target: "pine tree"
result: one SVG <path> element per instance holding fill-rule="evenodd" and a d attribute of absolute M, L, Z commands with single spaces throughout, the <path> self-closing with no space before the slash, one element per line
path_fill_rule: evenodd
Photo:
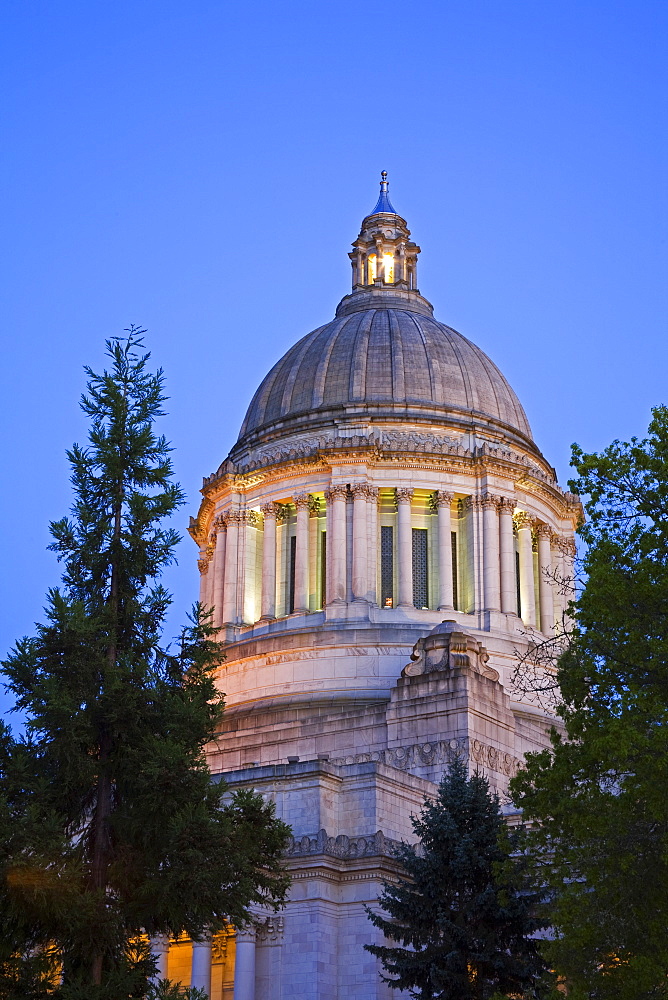
<path fill-rule="evenodd" d="M 18 709 L 27 715 L 26 739 L 1 743 L 0 818 L 14 833 L 0 860 L 0 935 L 7 944 L 1 960 L 23 955 L 28 962 L 52 948 L 64 974 L 62 993 L 91 997 L 138 996 L 137 973 L 146 981 L 146 956 L 136 945 L 137 935 L 184 931 L 195 938 L 229 919 L 242 924 L 251 902 L 280 902 L 288 885 L 280 863 L 287 830 L 260 796 L 243 791 L 221 808 L 223 786 L 212 781 L 203 752 L 219 725 L 224 705 L 213 678 L 222 653 L 209 617 L 199 606 L 173 649 L 163 644 L 162 631 L 170 597 L 157 579 L 173 558 L 179 535 L 164 522 L 184 501 L 180 488 L 173 483 L 170 446 L 153 428 L 164 404 L 163 374 L 150 372 L 140 329 L 132 327 L 127 337 L 107 342 L 110 367 L 100 375 L 87 368 L 88 386 L 80 404 L 90 420 L 89 443 L 68 452 L 74 492 L 73 516 L 51 524 L 55 550 L 64 565 L 62 587 L 49 591 L 45 623 L 37 626 L 36 634 L 19 642 L 3 668 Z"/>
<path fill-rule="evenodd" d="M 418 845 L 401 844 L 396 855 L 403 871 L 397 881 L 385 883 L 379 902 L 384 914 L 367 909 L 370 919 L 394 945 L 365 945 L 366 949 L 380 958 L 386 974 L 381 976 L 392 988 L 406 990 L 418 1000 L 486 1000 L 494 996 L 541 997 L 548 989 L 543 980 L 544 968 L 536 940 L 530 937 L 546 925 L 535 913 L 541 894 L 530 887 L 527 867 L 521 854 L 517 854 L 500 810 L 498 796 L 490 794 L 488 781 L 477 773 L 468 778 L 465 764 L 458 758 L 443 777 L 434 800 L 425 799 L 420 816 L 411 818 Z"/>

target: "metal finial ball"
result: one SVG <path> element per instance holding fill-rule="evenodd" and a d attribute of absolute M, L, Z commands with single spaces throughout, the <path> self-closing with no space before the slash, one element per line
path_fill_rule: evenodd
<path fill-rule="evenodd" d="M 388 171 L 385 170 L 381 171 L 381 177 L 383 182 L 385 182 L 387 178 L 387 172 Z"/>

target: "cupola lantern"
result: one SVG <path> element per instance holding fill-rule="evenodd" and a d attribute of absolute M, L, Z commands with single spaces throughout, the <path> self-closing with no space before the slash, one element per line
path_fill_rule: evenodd
<path fill-rule="evenodd" d="M 417 256 L 421 249 L 410 240 L 410 232 L 405 221 L 394 209 L 389 199 L 387 172 L 382 170 L 379 198 L 371 214 L 364 218 L 360 233 L 353 245 L 353 250 L 349 255 L 352 265 L 353 274 L 352 279 L 353 291 L 392 287 L 403 290 L 417 291 Z"/>

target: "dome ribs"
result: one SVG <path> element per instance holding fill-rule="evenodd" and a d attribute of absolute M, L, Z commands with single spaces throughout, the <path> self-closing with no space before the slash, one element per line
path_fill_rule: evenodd
<path fill-rule="evenodd" d="M 291 412 L 300 412 L 312 409 L 316 404 L 314 400 L 314 389 L 319 361 L 325 351 L 331 337 L 331 324 L 327 324 L 310 335 L 308 339 L 307 349 L 301 357 L 298 365 L 294 373 L 294 377 L 291 401 Z"/>
<path fill-rule="evenodd" d="M 378 401 L 392 398 L 392 377 L 391 344 L 389 324 L 381 311 L 373 314 L 368 343 L 366 398 L 370 401 Z"/>
<path fill-rule="evenodd" d="M 430 390 L 430 396 L 432 401 L 436 401 L 434 359 L 431 352 L 428 350 L 426 337 L 423 329 L 417 321 L 416 317 L 410 313 L 403 313 L 406 323 L 412 323 L 415 329 L 416 355 L 418 354 L 417 345 L 421 344 L 425 360 L 424 371 L 428 374 Z M 415 373 L 421 370 L 421 366 L 417 362 L 414 369 Z M 421 393 L 418 393 L 418 399 Z"/>
<path fill-rule="evenodd" d="M 406 402 L 404 354 L 400 327 L 396 311 L 384 311 L 387 323 L 389 319 L 390 343 L 392 375 L 391 394 L 390 398 L 397 402 Z"/>
<path fill-rule="evenodd" d="M 358 327 L 351 358 L 349 393 L 349 400 L 363 402 L 367 397 L 367 375 L 369 364 L 369 344 L 371 328 L 375 314 L 362 313 Z"/>
<path fill-rule="evenodd" d="M 238 446 L 257 440 L 265 428 L 273 440 L 307 428 L 324 426 L 323 421 L 338 421 L 346 407 L 356 412 L 368 406 L 370 419 L 394 412 L 398 419 L 433 420 L 440 424 L 452 418 L 462 427 L 495 422 L 501 435 L 513 428 L 524 438 L 531 440 L 531 432 L 522 406 L 497 366 L 474 344 L 453 329 L 418 310 L 411 310 L 402 303 L 395 306 L 385 304 L 341 313 L 333 321 L 313 331 L 294 345 L 267 375 L 252 400 L 239 437 Z"/>
<path fill-rule="evenodd" d="M 330 401 L 332 394 L 330 384 L 330 377 L 334 372 L 329 368 L 332 356 L 340 334 L 348 324 L 350 317 L 345 317 L 329 325 L 329 337 L 325 342 L 322 357 L 315 356 L 314 360 L 317 360 L 317 367 L 313 383 L 312 402 L 312 408 L 316 408 Z M 333 402 L 344 402 L 347 394 L 343 393 Z"/>

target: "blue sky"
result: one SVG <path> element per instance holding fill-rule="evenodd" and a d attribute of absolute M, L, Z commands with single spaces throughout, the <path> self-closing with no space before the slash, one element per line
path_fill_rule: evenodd
<path fill-rule="evenodd" d="M 468 0 L 378 4 L 91 0 L 4 0 L 0 14 L 0 124 L 3 262 L 0 274 L 2 328 L 1 653 L 32 628 L 60 571 L 48 546 L 48 522 L 65 514 L 70 501 L 65 449 L 86 434 L 76 401 L 84 385 L 82 365 L 101 366 L 104 340 L 134 322 L 149 327 L 148 345 L 166 372 L 170 404 L 163 428 L 174 444 L 177 474 L 190 499 L 178 525 L 197 509 L 201 479 L 217 467 L 235 440 L 247 404 L 263 375 L 297 338 L 330 318 L 337 302 L 350 288 L 349 245 L 376 199 L 379 170 L 389 170 L 391 198 L 422 248 L 420 286 L 441 319 L 475 341 L 497 362 L 524 403 L 537 442 L 566 485 L 570 442 L 598 450 L 614 439 L 644 434 L 652 406 L 666 401 L 666 304 L 668 3 L 662 2 Z M 166 581 L 175 594 L 173 629 L 197 594 L 196 548 L 186 537 Z"/>

